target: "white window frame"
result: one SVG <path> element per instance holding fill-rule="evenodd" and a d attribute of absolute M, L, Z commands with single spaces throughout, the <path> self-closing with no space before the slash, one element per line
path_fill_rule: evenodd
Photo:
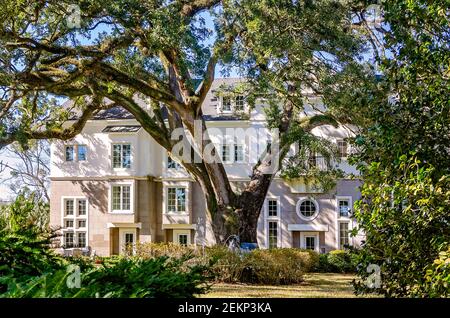
<path fill-rule="evenodd" d="M 267 220 L 266 221 L 266 248 L 269 249 L 270 247 L 270 230 L 269 223 L 271 223 L 272 222 L 277 224 L 277 244 L 276 248 L 280 248 L 281 246 L 281 227 L 280 220 L 278 219 L 269 219 Z"/>
<path fill-rule="evenodd" d="M 173 232 L 173 243 L 179 244 L 179 236 L 182 235 L 187 235 L 187 245 L 191 245 L 191 230 L 187 229 L 188 230 L 180 229 L 174 229 Z"/>
<path fill-rule="evenodd" d="M 340 201 L 342 201 L 347 200 L 349 204 L 349 209 L 351 214 L 352 212 L 353 207 L 352 196 L 336 196 L 336 208 L 337 218 L 347 220 L 351 218 L 348 215 L 347 217 L 343 216 L 340 215 L 339 202 Z"/>
<path fill-rule="evenodd" d="M 134 214 L 134 210 L 135 192 L 134 182 L 111 182 L 109 185 L 109 195 L 108 199 L 109 205 L 109 213 L 114 214 Z M 113 187 L 115 186 L 129 186 L 130 188 L 130 210 L 113 210 Z M 121 199 L 121 208 L 122 206 L 122 197 Z"/>
<path fill-rule="evenodd" d="M 133 169 L 134 158 L 133 153 L 133 144 L 130 142 L 112 142 L 111 145 L 111 168 L 115 171 L 125 171 Z M 114 167 L 114 146 L 116 145 L 120 145 L 121 147 L 121 167 Z M 125 145 L 129 145 L 130 147 L 130 167 L 123 167 L 123 146 Z"/>
<path fill-rule="evenodd" d="M 167 214 L 168 213 L 173 214 L 182 214 L 186 213 L 187 208 L 186 203 L 187 200 L 186 199 L 187 192 L 185 187 L 172 186 L 168 186 L 166 190 L 167 191 L 166 202 L 167 209 L 168 209 L 169 205 L 168 203 L 169 195 L 169 190 L 171 189 L 175 189 L 175 203 L 176 211 L 171 211 L 167 210 Z M 178 202 L 177 191 L 179 190 L 184 190 L 185 201 L 184 202 L 184 207 L 185 209 L 181 211 L 178 211 Z"/>
<path fill-rule="evenodd" d="M 221 96 L 220 99 L 220 112 L 222 113 L 229 114 L 233 112 L 233 101 L 232 97 L 228 96 Z M 224 107 L 224 98 L 229 98 L 230 100 L 230 110 L 224 110 L 223 105 Z"/>
<path fill-rule="evenodd" d="M 235 163 L 245 163 L 246 157 L 246 145 L 243 143 L 241 143 L 235 142 L 232 148 L 233 156 L 232 158 Z M 236 157 L 236 150 L 237 146 L 241 146 L 242 148 L 242 158 L 241 160 L 237 160 Z"/>
<path fill-rule="evenodd" d="M 277 228 L 278 226 L 277 235 L 277 246 L 278 248 L 282 247 L 281 240 L 281 210 L 280 197 L 278 196 L 268 196 L 270 197 L 266 197 L 264 204 L 264 211 L 265 223 L 264 221 L 265 229 L 265 241 L 266 248 L 269 248 L 269 222 L 277 222 Z M 277 216 L 269 216 L 269 200 L 276 200 L 277 202 L 277 212 L 278 212 Z"/>
<path fill-rule="evenodd" d="M 320 252 L 319 249 L 320 242 L 319 241 L 320 237 L 319 232 L 301 232 L 300 235 L 301 243 L 300 247 L 303 249 L 306 249 L 306 237 L 315 237 L 315 246 L 314 251 L 318 252 L 318 253 Z"/>
<path fill-rule="evenodd" d="M 61 238 L 61 244 L 64 245 L 65 233 L 70 232 L 74 233 L 74 244 L 78 246 L 78 233 L 86 233 L 86 247 L 89 246 L 89 200 L 87 197 L 79 196 L 61 196 L 61 230 L 63 234 Z M 66 216 L 65 213 L 65 202 L 68 200 L 74 200 L 74 214 Z M 78 201 L 83 199 L 86 203 L 86 215 L 79 215 L 78 206 Z M 78 222 L 83 219 L 86 223 L 86 225 L 83 229 L 78 227 Z M 69 228 L 66 227 L 66 221 L 73 221 L 73 227 Z M 71 249 L 81 247 L 72 247 Z"/>
<path fill-rule="evenodd" d="M 350 234 L 350 233 L 352 229 L 352 224 L 350 220 L 341 220 L 337 222 L 337 249 L 343 249 L 341 246 L 340 242 L 341 238 L 340 228 L 340 224 L 344 223 L 348 224 L 348 245 L 352 246 L 353 244 L 353 239 Z"/>
<path fill-rule="evenodd" d="M 189 183 L 187 182 L 170 182 L 172 183 L 168 183 L 164 184 L 163 189 L 163 213 L 169 215 L 189 215 L 190 211 L 190 196 Z M 185 190 L 185 207 L 186 211 L 182 212 L 178 212 L 168 211 L 168 189 L 171 188 L 184 188 Z"/>
<path fill-rule="evenodd" d="M 220 96 L 219 99 L 219 112 L 223 114 L 229 114 L 233 113 L 237 111 L 242 112 L 246 111 L 247 107 L 247 102 L 245 96 L 241 94 L 234 94 L 236 95 L 228 96 Z M 244 97 L 243 98 L 243 109 L 241 110 L 236 110 L 237 100 L 238 96 Z M 224 107 L 224 98 L 229 98 L 230 100 L 230 109 L 228 110 L 224 110 L 223 105 Z"/>
<path fill-rule="evenodd" d="M 302 197 L 297 201 L 296 208 L 296 212 L 297 214 L 302 220 L 307 221 L 309 222 L 314 220 L 319 215 L 320 211 L 320 207 L 316 199 L 315 199 L 311 197 Z M 300 207 L 303 202 L 307 201 L 308 200 L 309 200 L 313 202 L 315 206 L 316 210 L 315 214 L 313 216 L 309 217 L 304 216 L 300 211 Z"/>

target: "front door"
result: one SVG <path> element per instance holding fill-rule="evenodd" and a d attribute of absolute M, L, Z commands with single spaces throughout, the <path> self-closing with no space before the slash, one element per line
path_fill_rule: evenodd
<path fill-rule="evenodd" d="M 303 232 L 305 233 L 301 233 L 301 248 L 306 249 L 313 250 L 317 252 L 319 252 L 319 240 L 318 233 L 314 232 Z"/>
<path fill-rule="evenodd" d="M 120 239 L 120 243 L 119 241 L 120 247 L 120 254 L 124 254 L 125 252 L 129 251 L 130 247 L 134 252 L 134 245 L 136 242 L 136 230 L 134 229 L 120 229 L 119 231 Z"/>

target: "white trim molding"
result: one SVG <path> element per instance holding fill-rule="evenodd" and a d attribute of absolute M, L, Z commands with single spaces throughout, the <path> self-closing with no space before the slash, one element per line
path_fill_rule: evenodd
<path fill-rule="evenodd" d="M 140 222 L 136 223 L 107 223 L 107 228 L 122 228 L 120 227 L 127 228 L 137 228 L 141 229 L 142 227 L 142 223 Z"/>
<path fill-rule="evenodd" d="M 301 219 L 305 221 L 311 221 L 315 219 L 319 214 L 320 212 L 320 208 L 318 202 L 312 197 L 300 197 L 296 204 L 296 213 L 300 218 Z M 314 205 L 316 210 L 313 216 L 309 217 L 304 216 L 300 211 L 300 205 L 304 202 L 310 200 Z"/>
<path fill-rule="evenodd" d="M 109 182 L 108 187 L 108 213 L 113 214 L 134 214 L 135 212 L 135 199 L 136 195 L 135 190 L 135 181 L 133 180 L 128 180 L 126 181 L 113 181 Z M 112 207 L 112 196 L 113 186 L 130 186 L 130 210 L 113 210 Z"/>
<path fill-rule="evenodd" d="M 348 217 L 346 217 L 340 216 L 339 203 L 340 200 L 347 200 L 349 203 L 349 208 L 350 214 L 352 213 L 353 209 L 353 200 L 352 196 L 336 196 L 336 206 L 337 218 L 347 220 L 350 218 Z"/>
<path fill-rule="evenodd" d="M 269 249 L 269 222 L 277 222 L 277 246 L 278 248 L 282 247 L 281 224 L 281 208 L 280 197 L 278 196 L 267 196 L 264 202 L 264 220 L 265 242 L 265 247 Z M 269 209 L 268 205 L 269 201 L 270 200 L 276 200 L 277 202 L 277 216 L 270 216 L 268 215 Z"/>
<path fill-rule="evenodd" d="M 61 213 L 61 230 L 62 234 L 61 240 L 61 244 L 64 245 L 64 235 L 66 232 L 70 232 L 74 233 L 74 244 L 78 244 L 78 237 L 77 233 L 86 233 L 86 247 L 89 246 L 89 201 L 87 197 L 83 196 L 61 196 L 60 199 L 61 205 L 60 209 Z M 73 200 L 74 204 L 73 209 L 73 215 L 69 216 L 65 216 L 65 202 L 68 200 Z M 84 200 L 86 203 L 86 213 L 83 217 L 79 215 L 79 208 L 78 204 L 77 204 L 79 200 Z M 66 223 L 67 219 L 73 221 L 73 227 L 69 228 L 66 228 Z M 85 227 L 79 228 L 77 223 L 80 221 L 85 221 Z"/>
<path fill-rule="evenodd" d="M 170 215 L 174 215 L 185 216 L 190 214 L 190 189 L 189 182 L 186 181 L 182 182 L 172 181 L 170 182 L 163 182 L 163 214 Z M 184 188 L 185 190 L 185 211 L 181 212 L 170 212 L 167 210 L 168 188 Z"/>
<path fill-rule="evenodd" d="M 336 233 L 335 237 L 336 243 L 335 249 L 340 249 L 340 223 L 348 223 L 348 231 L 351 232 L 353 228 L 353 221 L 351 217 L 346 217 L 340 216 L 339 205 L 339 200 L 348 200 L 349 202 L 349 207 L 350 213 L 352 213 L 353 207 L 353 200 L 352 196 L 336 196 L 335 205 L 336 203 L 336 224 L 335 222 L 336 229 Z M 349 244 L 353 246 L 354 244 L 354 237 L 351 237 L 349 233 L 349 236 Z"/>
<path fill-rule="evenodd" d="M 196 230 L 197 226 L 197 224 L 182 224 L 179 223 L 175 224 L 162 224 L 162 230 L 169 229 L 181 229 L 192 230 Z"/>
<path fill-rule="evenodd" d="M 306 231 L 304 232 L 313 231 L 319 232 L 323 231 L 324 232 L 328 232 L 329 230 L 329 225 L 317 224 L 288 224 L 288 231 Z"/>
<path fill-rule="evenodd" d="M 306 238 L 309 237 L 313 237 L 315 238 L 314 245 L 314 251 L 318 252 L 319 253 L 320 237 L 318 232 L 301 232 L 300 235 L 300 248 L 306 249 Z"/>
<path fill-rule="evenodd" d="M 173 243 L 179 244 L 179 236 L 182 235 L 186 235 L 187 237 L 187 245 L 190 245 L 191 243 L 191 229 L 175 229 L 177 230 L 173 230 L 173 238 L 172 236 Z"/>

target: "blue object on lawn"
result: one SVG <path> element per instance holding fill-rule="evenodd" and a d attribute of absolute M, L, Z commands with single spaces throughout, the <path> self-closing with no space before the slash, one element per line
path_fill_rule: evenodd
<path fill-rule="evenodd" d="M 249 251 L 259 248 L 258 247 L 257 243 L 253 243 L 243 242 L 240 246 L 242 250 L 246 250 Z"/>

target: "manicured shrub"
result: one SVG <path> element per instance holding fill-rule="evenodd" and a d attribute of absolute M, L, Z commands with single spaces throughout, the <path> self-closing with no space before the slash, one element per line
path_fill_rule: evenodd
<path fill-rule="evenodd" d="M 205 248 L 205 253 L 203 257 L 203 261 L 210 260 L 212 263 L 212 271 L 216 280 L 222 282 L 231 283 L 240 282 L 242 276 L 244 272 L 244 268 L 243 255 L 231 251 L 225 246 L 219 245 L 214 246 Z"/>
<path fill-rule="evenodd" d="M 185 255 L 191 255 L 192 257 L 188 263 L 201 265 L 212 264 L 210 269 L 216 281 L 230 283 L 271 284 L 288 284 L 302 282 L 304 274 L 318 267 L 319 259 L 319 255 L 314 251 L 291 248 L 269 249 L 259 249 L 244 253 L 236 253 L 229 250 L 226 246 L 218 245 L 201 249 L 196 249 L 193 247 L 187 247 L 176 244 L 152 243 L 146 243 L 136 247 L 136 255 L 143 258 L 149 258 L 162 256 L 177 257 L 182 257 Z"/>
<path fill-rule="evenodd" d="M 297 249 L 289 248 L 285 248 L 283 249 L 255 250 L 244 256 L 244 267 L 246 270 L 243 275 L 241 281 L 246 283 L 269 284 L 275 285 L 284 284 L 290 284 L 302 282 L 304 274 L 310 270 L 313 264 L 311 253 Z"/>
<path fill-rule="evenodd" d="M 317 266 L 316 266 L 311 270 L 315 272 L 332 273 L 352 273 L 356 271 L 357 267 L 357 263 L 356 256 L 353 252 L 341 250 L 334 250 L 327 253 L 319 255 Z"/>
<path fill-rule="evenodd" d="M 138 243 L 133 247 L 133 251 L 129 251 L 128 255 L 134 255 L 138 257 L 142 257 L 146 258 L 166 256 L 173 258 L 178 258 L 182 257 L 187 254 L 193 253 L 196 249 L 192 246 L 186 246 L 169 242 L 167 243 Z"/>

